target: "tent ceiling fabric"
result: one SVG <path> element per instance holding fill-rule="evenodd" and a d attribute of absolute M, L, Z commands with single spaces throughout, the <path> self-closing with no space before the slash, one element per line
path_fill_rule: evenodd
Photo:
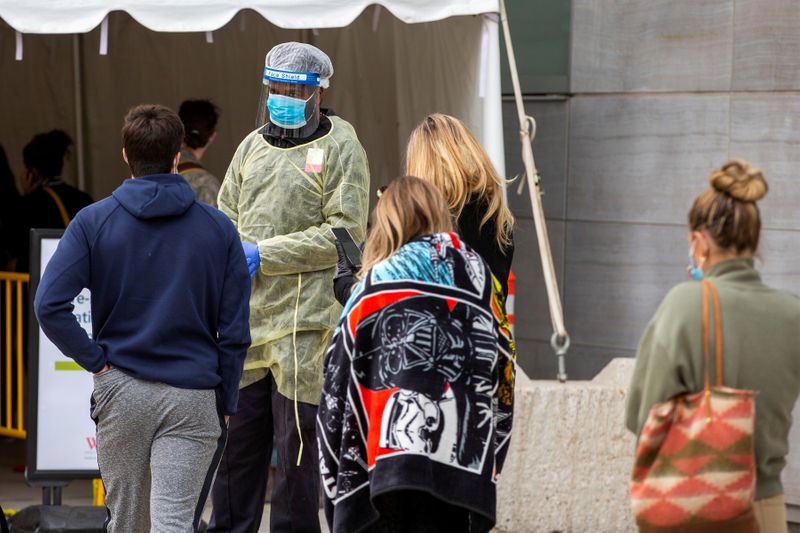
<path fill-rule="evenodd" d="M 384 12 L 376 29 L 373 10 L 366 10 L 347 28 L 312 31 L 279 28 L 247 9 L 215 33 L 214 44 L 206 43 L 201 33 L 166 33 L 149 31 L 127 14 L 116 10 L 108 19 L 109 55 L 99 55 L 100 27 L 86 34 L 27 36 L 23 61 L 13 60 L 14 30 L 0 22 L 0 49 L 11 53 L 0 54 L 0 70 L 8 81 L 0 85 L 2 116 L 0 136 L 16 176 L 23 176 L 22 147 L 37 133 L 61 127 L 76 140 L 83 139 L 85 187 L 97 200 L 109 194 L 129 172 L 121 160 L 119 130 L 127 109 L 142 102 L 160 103 L 176 109 L 184 98 L 211 98 L 222 110 L 217 139 L 202 161 L 219 179 L 223 177 L 238 143 L 253 129 L 264 55 L 275 43 L 298 39 L 321 47 L 334 61 L 335 72 L 323 104 L 353 124 L 368 154 L 374 188 L 403 172 L 403 156 L 410 130 L 430 112 L 444 112 L 461 118 L 484 144 L 499 172 L 503 172 L 503 142 L 501 116 L 499 86 L 488 86 L 482 99 L 481 71 L 488 69 L 490 80 L 499 77 L 499 44 L 493 37 L 488 41 L 497 45 L 482 69 L 483 28 L 497 25 L 491 18 L 476 16 L 453 17 L 429 23 L 407 24 Z M 78 148 L 77 143 L 65 168 L 65 180 L 78 184 Z M 83 127 L 78 131 L 76 101 L 82 102 Z"/>
<path fill-rule="evenodd" d="M 330 0 L 315 0 L 316 19 L 301 8 L 307 25 L 321 27 L 320 31 L 280 28 L 236 2 L 192 0 L 195 11 L 200 4 L 236 15 L 215 31 L 213 44 L 204 40 L 201 32 L 156 32 L 146 28 L 132 14 L 108 5 L 92 7 L 101 22 L 110 8 L 114 11 L 107 18 L 108 55 L 98 54 L 98 42 L 102 50 L 104 33 L 94 19 L 86 24 L 95 27 L 86 34 L 64 34 L 75 27 L 55 24 L 46 13 L 53 11 L 66 12 L 63 6 L 88 4 L 88 0 L 59 0 L 40 10 L 30 6 L 44 5 L 46 0 L 26 0 L 24 10 L 10 5 L 9 0 L 0 0 L 0 16 L 5 17 L 8 10 L 37 14 L 44 31 L 63 33 L 26 36 L 24 59 L 16 61 L 13 53 L 0 54 L 0 70 L 9 82 L 0 84 L 0 101 L 6 102 L 0 127 L 0 137 L 17 176 L 23 175 L 22 147 L 36 133 L 62 127 L 77 141 L 63 177 L 86 188 L 97 200 L 109 194 L 129 172 L 120 158 L 119 128 L 126 109 L 143 102 L 159 103 L 176 108 L 184 98 L 212 98 L 222 109 L 217 140 L 203 161 L 221 179 L 238 143 L 252 129 L 264 55 L 275 44 L 289 40 L 308 42 L 325 50 L 334 61 L 335 73 L 324 103 L 353 124 L 368 153 L 374 188 L 401 172 L 408 133 L 430 112 L 444 112 L 462 119 L 484 145 L 499 173 L 504 176 L 504 152 L 499 79 L 499 45 L 496 16 L 444 16 L 449 13 L 497 9 L 497 0 L 383 0 L 396 13 L 414 7 L 413 20 L 440 19 L 411 25 L 385 10 L 364 9 L 366 3 L 351 1 L 343 11 Z M 14 52 L 15 28 L 0 21 L 0 49 Z M 173 20 L 174 9 L 188 9 L 189 0 L 173 0 L 174 4 L 159 10 L 160 16 Z M 346 27 L 322 29 L 333 22 L 349 20 L 351 11 L 357 15 Z M 331 16 L 321 16 L 323 6 L 330 6 Z M 270 0 L 285 7 L 290 0 Z M 292 0 L 304 6 L 312 0 Z M 200 19 L 211 12 L 201 11 Z"/>
<path fill-rule="evenodd" d="M 262 0 L 258 1 L 214 0 L 173 0 L 168 3 L 158 0 L 56 0 L 0 0 L 0 17 L 17 31 L 24 33 L 51 34 L 86 33 L 98 26 L 110 11 L 123 11 L 129 13 L 135 20 L 150 30 L 164 32 L 189 32 L 214 31 L 226 25 L 241 9 L 252 9 L 278 27 L 289 29 L 331 28 L 348 26 L 370 5 L 381 5 L 402 21 L 408 23 L 430 22 L 460 15 L 472 15 L 499 11 L 498 0 Z"/>

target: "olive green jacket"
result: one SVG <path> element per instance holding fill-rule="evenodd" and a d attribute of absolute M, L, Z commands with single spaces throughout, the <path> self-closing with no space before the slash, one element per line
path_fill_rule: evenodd
<path fill-rule="evenodd" d="M 762 499 L 784 493 L 779 475 L 785 466 L 793 408 L 800 393 L 800 300 L 797 296 L 765 286 L 750 259 L 734 259 L 721 262 L 706 271 L 704 276 L 715 284 L 719 292 L 723 333 L 724 365 L 724 385 L 757 391 L 755 434 L 755 449 L 757 472 L 756 499 Z M 701 288 L 698 282 L 686 282 L 675 287 L 668 293 L 645 330 L 638 349 L 636 363 L 628 398 L 626 419 L 628 429 L 639 435 L 652 406 L 680 394 L 702 391 L 704 380 L 701 315 Z M 710 373 L 713 384 L 716 378 L 713 364 Z"/>
<path fill-rule="evenodd" d="M 213 174 L 204 168 L 194 168 L 178 171 L 189 184 L 195 193 L 197 201 L 203 202 L 217 208 L 217 198 L 220 188 L 220 182 Z M 191 151 L 185 149 L 181 151 L 181 163 L 190 162 L 202 165 Z"/>

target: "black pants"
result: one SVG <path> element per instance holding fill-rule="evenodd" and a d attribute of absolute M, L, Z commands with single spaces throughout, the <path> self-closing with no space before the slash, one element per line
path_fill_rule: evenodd
<path fill-rule="evenodd" d="M 320 484 L 316 427 L 317 406 L 298 402 L 299 418 L 303 441 L 301 464 L 297 467 L 297 459 L 300 445 L 293 401 L 278 393 L 272 374 L 265 378 L 240 390 L 237 414 L 230 418 L 227 443 L 212 491 L 213 512 L 207 532 L 257 533 L 263 512 L 273 437 L 277 451 L 277 472 L 270 508 L 270 532 L 320 533 L 319 504 Z"/>

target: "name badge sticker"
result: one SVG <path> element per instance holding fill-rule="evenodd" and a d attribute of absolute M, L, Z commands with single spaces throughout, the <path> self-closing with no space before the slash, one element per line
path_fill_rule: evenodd
<path fill-rule="evenodd" d="M 319 148 L 310 148 L 307 153 L 304 171 L 308 172 L 318 173 L 322 172 L 323 165 L 324 161 L 324 150 Z"/>

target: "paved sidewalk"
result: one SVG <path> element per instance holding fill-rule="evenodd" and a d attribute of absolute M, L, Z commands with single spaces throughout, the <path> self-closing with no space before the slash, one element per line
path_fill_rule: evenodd
<path fill-rule="evenodd" d="M 24 464 L 25 458 L 25 442 L 17 439 L 8 439 L 0 437 L 0 505 L 7 510 L 11 509 L 19 510 L 32 505 L 40 504 L 42 500 L 42 494 L 41 489 L 30 487 L 25 481 L 23 472 L 14 472 L 15 467 Z M 76 480 L 63 489 L 62 503 L 66 505 L 92 505 L 92 484 L 90 480 Z M 259 533 L 269 533 L 269 504 L 265 503 L 263 518 Z M 329 533 L 322 510 L 320 510 L 320 521 L 323 533 Z M 207 521 L 211 513 L 211 506 L 208 502 L 202 517 Z"/>
<path fill-rule="evenodd" d="M 25 507 L 42 503 L 42 493 L 41 489 L 31 487 L 26 483 L 23 471 L 15 472 L 14 468 L 25 464 L 25 442 L 21 440 L 0 437 L 0 503 L 4 509 L 14 509 L 19 510 Z M 63 503 L 73 505 L 92 505 L 92 480 L 79 480 L 71 483 L 63 489 L 62 498 Z"/>

